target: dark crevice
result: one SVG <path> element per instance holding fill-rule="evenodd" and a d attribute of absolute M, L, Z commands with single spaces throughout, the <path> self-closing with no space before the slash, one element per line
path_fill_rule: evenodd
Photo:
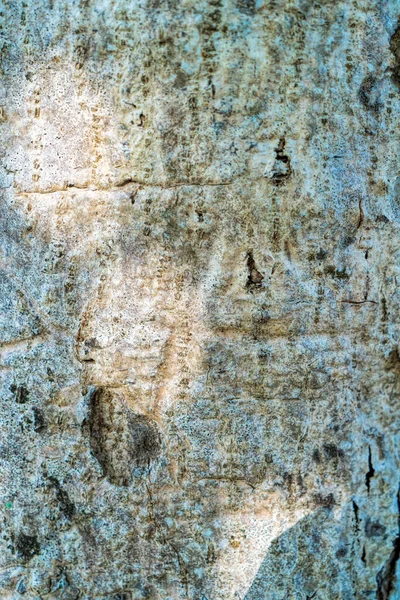
<path fill-rule="evenodd" d="M 396 566 L 400 556 L 400 487 L 397 495 L 398 513 L 398 534 L 393 543 L 393 549 L 388 559 L 379 572 L 376 577 L 377 585 L 377 589 L 376 600 L 394 600 L 396 596 L 391 592 L 396 592 L 395 584 L 396 574 Z"/>
<path fill-rule="evenodd" d="M 365 215 L 364 214 L 362 203 L 362 199 L 360 197 L 359 200 L 359 219 L 357 227 L 357 229 L 361 228 L 363 224 Z"/>
<path fill-rule="evenodd" d="M 353 510 L 355 518 L 356 525 L 358 525 L 360 520 L 359 517 L 359 507 L 355 501 L 353 500 L 352 502 Z"/>
<path fill-rule="evenodd" d="M 382 297 L 381 303 L 382 307 L 382 319 L 385 323 L 388 319 L 387 299 L 383 296 Z"/>
<path fill-rule="evenodd" d="M 390 43 L 390 50 L 394 57 L 394 65 L 391 76 L 392 81 L 397 88 L 400 89 L 400 23 L 397 27 L 391 38 Z"/>
<path fill-rule="evenodd" d="M 341 300 L 340 302 L 342 303 L 355 305 L 372 304 L 377 304 L 377 302 L 372 300 L 352 301 L 354 300 Z"/>
<path fill-rule="evenodd" d="M 290 176 L 292 172 L 290 159 L 285 152 L 285 143 L 286 145 L 285 137 L 281 137 L 275 152 L 276 157 L 273 169 L 272 179 L 275 185 L 282 185 Z"/>
<path fill-rule="evenodd" d="M 248 272 L 248 277 L 246 287 L 250 289 L 256 288 L 260 288 L 262 285 L 263 275 L 259 271 L 256 266 L 252 250 L 249 250 L 246 255 Z"/>
<path fill-rule="evenodd" d="M 370 484 L 371 480 L 374 476 L 375 472 L 375 469 L 373 468 L 372 459 L 371 448 L 369 445 L 368 464 L 369 469 L 365 476 L 367 477 L 365 477 L 368 494 L 370 493 Z"/>
<path fill-rule="evenodd" d="M 361 560 L 365 566 L 366 562 L 366 550 L 364 545 L 363 548 L 361 558 Z"/>

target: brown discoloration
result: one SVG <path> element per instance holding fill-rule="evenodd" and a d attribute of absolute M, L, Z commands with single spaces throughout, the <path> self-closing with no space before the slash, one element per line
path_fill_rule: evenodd
<path fill-rule="evenodd" d="M 91 447 L 94 455 L 101 465 L 104 474 L 114 485 L 128 486 L 131 480 L 132 470 L 136 467 L 145 468 L 158 457 L 161 451 L 161 441 L 158 429 L 146 416 L 133 413 L 125 404 L 123 397 L 109 389 L 99 388 L 91 395 L 88 420 Z"/>

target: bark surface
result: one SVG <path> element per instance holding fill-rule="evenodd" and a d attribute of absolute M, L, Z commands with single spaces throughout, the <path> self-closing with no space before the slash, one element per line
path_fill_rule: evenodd
<path fill-rule="evenodd" d="M 0 407 L 0 598 L 7 600 L 397 600 L 400 596 L 399 464 L 400 190 L 399 164 L 400 86 L 400 5 L 396 0 L 3 0 L 0 9 Z"/>

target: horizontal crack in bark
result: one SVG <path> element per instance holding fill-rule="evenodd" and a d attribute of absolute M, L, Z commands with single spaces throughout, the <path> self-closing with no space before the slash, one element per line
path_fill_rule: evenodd
<path fill-rule="evenodd" d="M 171 189 L 181 187 L 226 187 L 234 184 L 237 180 L 225 182 L 180 182 L 168 184 L 169 185 L 158 183 L 148 183 L 141 181 L 132 179 L 128 179 L 120 183 L 115 184 L 114 186 L 100 187 L 69 185 L 62 187 L 53 187 L 48 189 L 35 191 L 34 190 L 18 191 L 17 195 L 23 196 L 32 195 L 46 195 L 56 193 L 72 191 L 115 192 L 120 190 L 129 185 L 135 185 L 146 188 L 159 188 L 163 190 Z"/>

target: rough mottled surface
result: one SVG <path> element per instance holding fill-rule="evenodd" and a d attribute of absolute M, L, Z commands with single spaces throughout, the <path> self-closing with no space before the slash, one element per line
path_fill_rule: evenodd
<path fill-rule="evenodd" d="M 0 597 L 5 600 L 179 600 L 397 600 L 400 596 L 398 409 L 399 404 L 400 242 L 399 110 L 400 106 L 400 4 L 394 0 L 30 0 L 3 0 L 0 9 L 0 149 L 1 227 L 0 360 L 1 393 L 0 444 Z"/>

